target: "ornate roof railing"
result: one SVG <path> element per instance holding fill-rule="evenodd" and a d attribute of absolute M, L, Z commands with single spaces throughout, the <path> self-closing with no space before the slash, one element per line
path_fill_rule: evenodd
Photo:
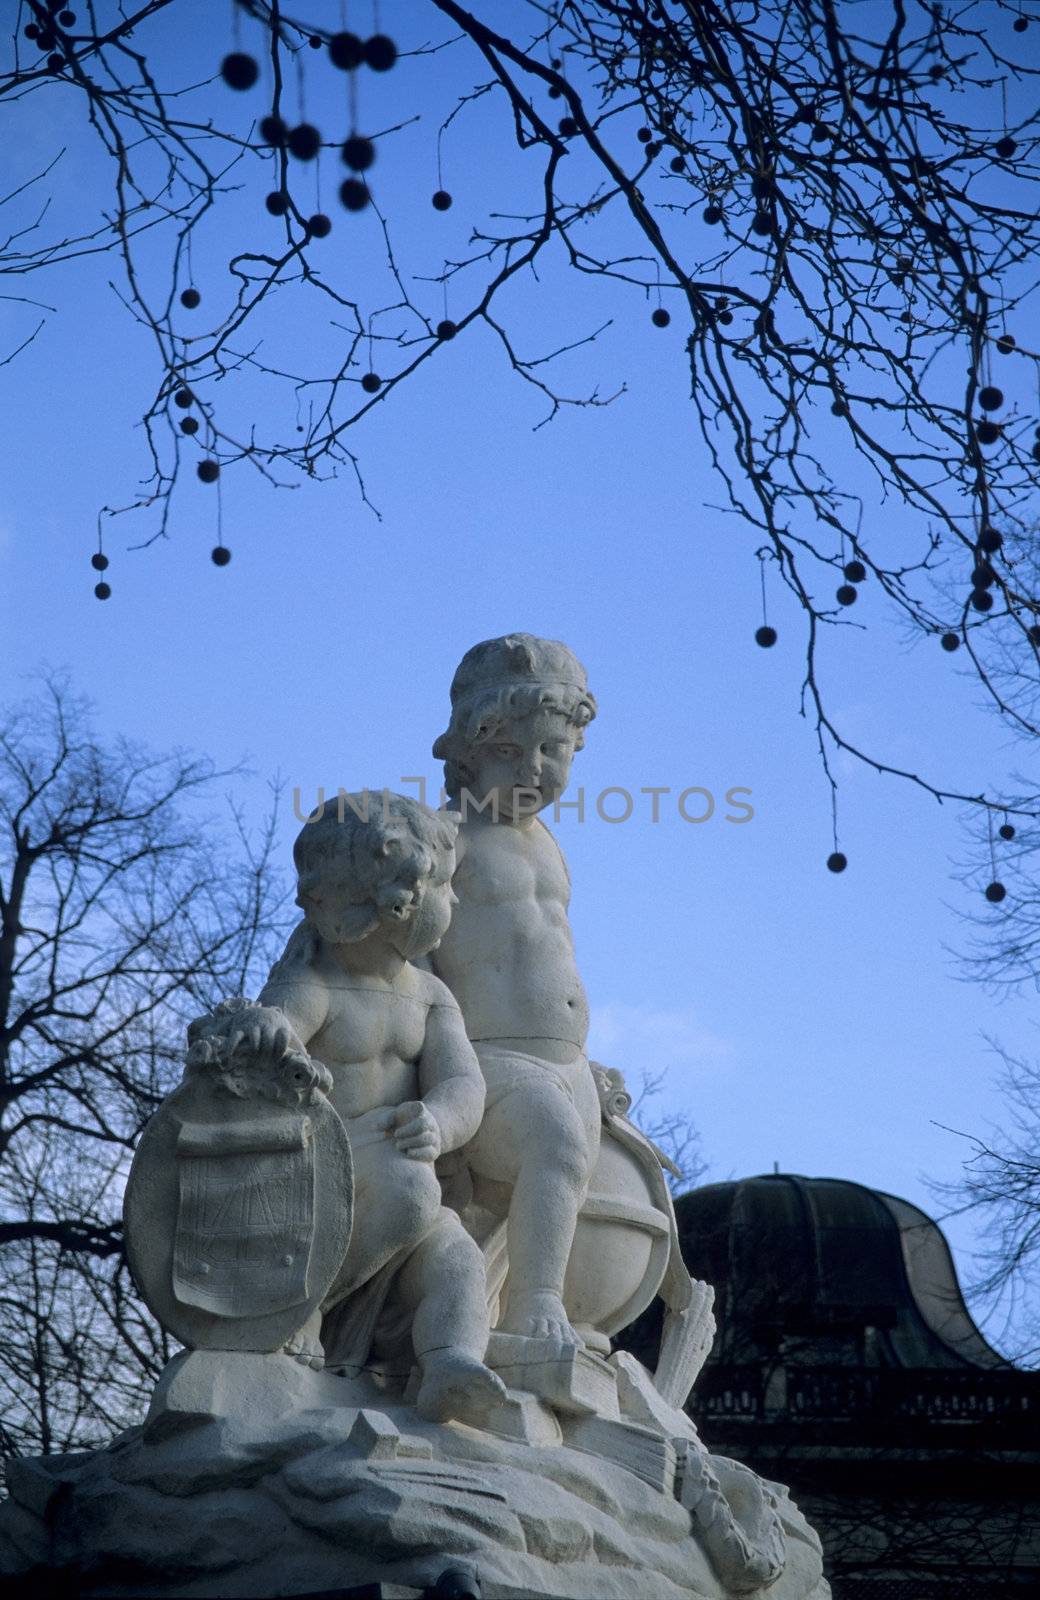
<path fill-rule="evenodd" d="M 790 1426 L 873 1422 L 875 1427 L 898 1424 L 956 1429 L 981 1426 L 1007 1436 L 1011 1448 L 1013 1435 L 1029 1436 L 1034 1445 L 1040 1431 L 1040 1373 L 1016 1370 L 954 1369 L 913 1370 L 835 1366 L 806 1367 L 764 1363 L 760 1365 L 708 1365 L 700 1376 L 690 1406 L 696 1416 L 706 1422 L 781 1423 Z"/>

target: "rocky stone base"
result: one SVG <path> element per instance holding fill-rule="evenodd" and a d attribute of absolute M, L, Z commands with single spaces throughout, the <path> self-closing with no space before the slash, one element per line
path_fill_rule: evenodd
<path fill-rule="evenodd" d="M 770 1515 L 782 1530 L 783 1570 L 763 1588 L 751 1563 L 737 1576 L 711 1523 L 722 1500 L 761 1499 L 761 1481 L 732 1463 L 689 1448 L 686 1492 L 664 1492 L 643 1475 L 580 1446 L 585 1420 L 563 1423 L 563 1441 L 543 1446 L 460 1424 L 423 1424 L 411 1406 L 389 1402 L 373 1378 L 349 1380 L 303 1367 L 288 1357 L 195 1352 L 170 1364 L 144 1426 L 124 1433 L 98 1452 L 10 1462 L 10 1499 L 0 1507 L 0 1576 L 72 1583 L 83 1600 L 128 1600 L 132 1596 L 196 1597 L 295 1596 L 376 1584 L 373 1594 L 429 1590 L 450 1566 L 476 1572 L 484 1600 L 722 1600 L 739 1593 L 771 1600 L 827 1600 L 818 1540 L 782 1489 L 769 1485 Z"/>

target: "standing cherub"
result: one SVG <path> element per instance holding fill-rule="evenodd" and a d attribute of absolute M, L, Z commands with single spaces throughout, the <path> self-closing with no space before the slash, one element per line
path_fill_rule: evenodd
<path fill-rule="evenodd" d="M 445 761 L 445 788 L 461 815 L 453 889 L 458 900 L 452 921 L 433 958 L 434 967 L 458 1000 L 487 1085 L 484 1121 L 465 1153 L 481 1202 L 507 1216 L 508 1288 L 502 1330 L 581 1345 L 563 1306 L 563 1286 L 577 1220 L 598 1151 L 601 1121 L 600 1096 L 587 1058 L 588 1002 L 577 970 L 567 912 L 571 885 L 562 852 L 538 814 L 565 790 L 573 756 L 596 709 L 583 668 L 566 645 L 521 633 L 480 643 L 465 655 L 452 681 L 450 726 L 432 748 Z"/>

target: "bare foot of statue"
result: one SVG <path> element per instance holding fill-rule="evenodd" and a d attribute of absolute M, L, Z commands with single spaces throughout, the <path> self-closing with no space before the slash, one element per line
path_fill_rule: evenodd
<path fill-rule="evenodd" d="M 319 1310 L 287 1341 L 283 1348 L 283 1353 L 295 1359 L 301 1364 L 315 1370 L 323 1370 L 325 1363 L 324 1352 L 320 1340 L 321 1315 Z"/>
<path fill-rule="evenodd" d="M 583 1347 L 583 1341 L 570 1323 L 560 1297 L 550 1291 L 535 1291 L 525 1295 L 511 1296 L 506 1315 L 500 1325 L 501 1331 L 536 1339 L 549 1339 L 563 1346 Z"/>
<path fill-rule="evenodd" d="M 456 1420 L 480 1426 L 494 1407 L 507 1398 L 507 1390 L 501 1379 L 480 1361 L 455 1351 L 444 1351 L 424 1357 L 422 1365 L 422 1379 L 416 1402 L 417 1411 L 426 1421 L 437 1422 Z"/>

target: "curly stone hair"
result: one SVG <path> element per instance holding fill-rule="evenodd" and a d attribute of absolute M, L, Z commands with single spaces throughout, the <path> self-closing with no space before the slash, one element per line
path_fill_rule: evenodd
<path fill-rule="evenodd" d="M 320 905 L 331 888 L 342 905 L 337 919 L 343 943 L 360 941 L 386 920 L 404 921 L 411 917 L 416 907 L 415 886 L 435 871 L 440 857 L 454 850 L 459 819 L 455 814 L 431 810 L 412 797 L 368 790 L 352 795 L 341 794 L 336 804 L 325 805 L 317 819 L 305 824 L 293 846 L 298 878 L 297 903 L 305 910 Z"/>
<path fill-rule="evenodd" d="M 476 747 L 494 739 L 504 725 L 521 719 L 540 707 L 559 711 L 578 732 L 575 750 L 583 748 L 583 730 L 596 716 L 596 701 L 588 687 L 585 669 L 565 644 L 524 633 L 517 633 L 481 642 L 465 653 L 451 684 L 451 717 L 448 729 L 433 743 L 433 756 L 444 761 L 445 791 L 455 799 L 473 778 L 471 755 Z"/>

